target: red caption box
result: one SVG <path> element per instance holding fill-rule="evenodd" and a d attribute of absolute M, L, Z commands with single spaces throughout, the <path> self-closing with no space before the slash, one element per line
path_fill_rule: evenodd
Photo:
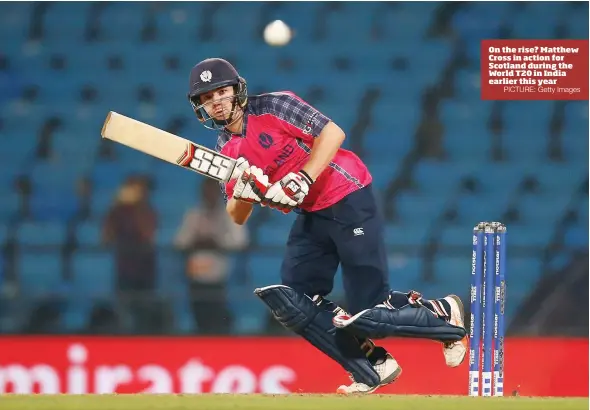
<path fill-rule="evenodd" d="M 481 99 L 486 100 L 588 100 L 589 92 L 589 60 L 588 40 L 575 40 L 571 39 L 553 40 L 481 40 Z"/>

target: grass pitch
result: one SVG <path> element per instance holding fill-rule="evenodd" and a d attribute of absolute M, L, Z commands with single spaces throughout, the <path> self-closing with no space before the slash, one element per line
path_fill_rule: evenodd
<path fill-rule="evenodd" d="M 423 396 L 377 395 L 348 397 L 333 395 L 292 394 L 288 395 L 264 395 L 204 394 L 202 395 L 81 395 L 77 396 L 59 395 L 54 396 L 44 395 L 8 395 L 0 396 L 0 409 L 5 410 L 149 410 L 239 410 L 350 410 L 354 409 L 369 410 L 419 409 L 444 410 L 526 410 L 532 409 L 553 410 L 569 410 L 588 409 L 588 398 L 535 398 L 519 397 L 481 398 L 442 396 Z"/>

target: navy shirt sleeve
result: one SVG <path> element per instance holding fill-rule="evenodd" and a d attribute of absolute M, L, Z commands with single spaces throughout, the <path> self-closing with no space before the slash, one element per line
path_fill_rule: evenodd
<path fill-rule="evenodd" d="M 286 129 L 300 138 L 318 137 L 325 126 L 331 120 L 306 102 L 292 93 L 274 93 L 268 95 L 271 97 L 269 103 L 269 111 L 279 119 L 283 121 Z"/>

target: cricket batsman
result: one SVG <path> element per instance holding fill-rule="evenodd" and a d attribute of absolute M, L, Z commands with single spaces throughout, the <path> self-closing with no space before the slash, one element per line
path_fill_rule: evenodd
<path fill-rule="evenodd" d="M 463 305 L 456 295 L 427 301 L 416 290 L 404 293 L 391 290 L 388 281 L 387 257 L 383 236 L 383 219 L 378 210 L 371 184 L 372 177 L 364 163 L 353 153 L 340 147 L 346 135 L 334 122 L 290 91 L 248 96 L 246 82 L 228 61 L 211 57 L 199 63 L 190 72 L 188 98 L 199 121 L 208 128 L 218 131 L 217 151 L 237 159 L 236 178 L 221 186 L 227 201 L 226 210 L 236 224 L 245 224 L 256 205 L 271 207 L 285 213 L 293 211 L 298 214 L 289 235 L 280 274 L 282 283 L 257 289 L 255 293 L 270 309 L 275 319 L 341 365 L 351 376 L 352 384 L 340 386 L 336 392 L 344 394 L 371 393 L 381 386 L 394 382 L 401 375 L 401 368 L 392 355 L 371 340 L 390 336 L 426 338 L 441 342 L 447 366 L 456 367 L 463 361 L 467 350 Z M 347 312 L 328 299 L 339 263 L 342 269 Z"/>

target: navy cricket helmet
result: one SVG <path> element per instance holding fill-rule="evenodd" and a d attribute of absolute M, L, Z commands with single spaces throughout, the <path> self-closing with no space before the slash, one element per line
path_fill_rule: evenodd
<path fill-rule="evenodd" d="M 244 109 L 247 104 L 247 88 L 246 81 L 240 76 L 235 68 L 226 60 L 219 58 L 210 58 L 200 62 L 191 69 L 189 80 L 189 89 L 188 98 L 195 113 L 200 122 L 207 128 L 212 129 L 219 129 L 224 127 L 230 125 L 238 119 L 235 114 L 238 109 Z M 205 93 L 228 86 L 233 86 L 234 90 L 234 96 L 228 97 L 233 99 L 232 104 L 232 108 L 228 118 L 224 120 L 217 120 L 211 117 L 204 108 L 205 104 L 201 103 L 200 96 Z"/>

